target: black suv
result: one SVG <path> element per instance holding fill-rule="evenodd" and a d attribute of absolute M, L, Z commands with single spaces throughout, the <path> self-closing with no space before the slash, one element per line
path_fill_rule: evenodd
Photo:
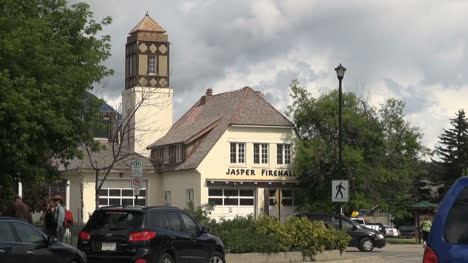
<path fill-rule="evenodd" d="M 95 211 L 79 235 L 78 248 L 87 254 L 88 261 L 109 259 L 113 262 L 120 261 L 140 263 L 183 263 L 187 262 L 224 263 L 224 244 L 218 237 L 208 234 L 208 229 L 197 224 L 190 215 L 177 208 L 171 207 L 104 207 Z"/>
<path fill-rule="evenodd" d="M 352 247 L 356 247 L 360 250 L 366 252 L 372 251 L 376 247 L 380 248 L 384 247 L 386 243 L 384 235 L 378 231 L 361 226 L 357 223 L 345 216 L 342 216 L 342 226 L 352 238 L 348 246 Z M 338 228 L 339 226 L 339 216 L 336 214 L 312 213 L 300 213 L 293 216 L 300 217 L 305 217 L 312 221 L 323 221 L 324 225 L 331 226 Z"/>

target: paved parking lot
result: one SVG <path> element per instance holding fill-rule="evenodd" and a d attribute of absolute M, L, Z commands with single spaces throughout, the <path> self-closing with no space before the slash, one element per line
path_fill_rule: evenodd
<path fill-rule="evenodd" d="M 367 258 L 372 257 L 376 259 L 374 260 L 379 262 L 400 263 L 421 263 L 423 258 L 424 248 L 420 245 L 395 245 L 387 244 L 384 248 L 380 249 L 374 249 L 374 251 L 368 253 L 364 253 L 355 248 L 348 248 L 346 252 L 346 257 L 355 259 L 357 257 L 365 257 Z"/>

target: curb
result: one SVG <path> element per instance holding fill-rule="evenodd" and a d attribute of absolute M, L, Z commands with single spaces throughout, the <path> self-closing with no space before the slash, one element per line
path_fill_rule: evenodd
<path fill-rule="evenodd" d="M 312 261 L 314 262 L 318 262 L 318 263 L 322 262 L 327 263 L 381 263 L 385 262 L 384 258 L 379 256 L 370 256 L 368 257 L 360 257 L 343 259 L 339 260 L 323 261 Z M 310 262 L 296 262 L 299 263 L 312 263 Z"/>

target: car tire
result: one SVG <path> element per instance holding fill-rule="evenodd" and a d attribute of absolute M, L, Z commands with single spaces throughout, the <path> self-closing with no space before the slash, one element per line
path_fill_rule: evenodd
<path fill-rule="evenodd" d="M 225 263 L 225 261 L 224 256 L 220 253 L 216 251 L 212 253 L 209 260 L 209 263 Z"/>
<path fill-rule="evenodd" d="M 365 252 L 369 252 L 373 250 L 374 249 L 374 245 L 373 240 L 367 237 L 363 237 L 359 242 L 359 247 L 358 247 L 360 251 Z"/>
<path fill-rule="evenodd" d="M 160 263 L 175 263 L 175 261 L 173 257 L 169 254 L 167 253 L 165 253 L 160 257 L 159 262 Z"/>

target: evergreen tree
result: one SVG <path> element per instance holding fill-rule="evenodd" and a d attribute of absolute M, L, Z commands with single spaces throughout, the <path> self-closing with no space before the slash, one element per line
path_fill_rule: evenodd
<path fill-rule="evenodd" d="M 443 185 L 443 191 L 445 191 L 455 180 L 464 175 L 467 175 L 468 165 L 468 120 L 464 110 L 459 110 L 456 114 L 455 118 L 450 119 L 451 128 L 445 129 L 439 138 L 439 144 L 436 148 L 436 154 L 440 160 L 433 160 L 438 166 L 439 183 Z"/>

